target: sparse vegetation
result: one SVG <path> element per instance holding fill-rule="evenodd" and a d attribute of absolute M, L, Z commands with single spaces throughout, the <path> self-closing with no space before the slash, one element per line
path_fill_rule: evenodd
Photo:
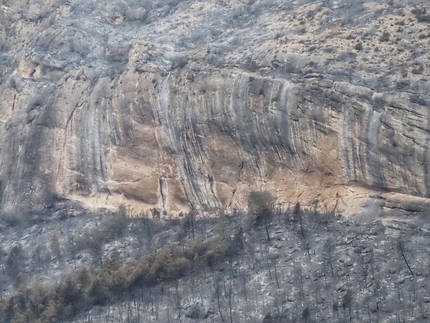
<path fill-rule="evenodd" d="M 25 259 L 25 253 L 19 245 L 9 251 L 9 268 L 20 268 L 15 283 L 16 294 L 0 299 L 0 322 L 55 322 L 91 318 L 95 321 L 101 307 L 104 320 L 130 321 L 139 317 L 141 321 L 174 321 L 179 313 L 191 321 L 212 317 L 231 322 L 242 322 L 244 310 L 258 322 L 314 322 L 317 315 L 327 321 L 343 321 L 360 322 L 364 319 L 381 321 L 396 312 L 400 317 L 422 317 L 428 315 L 428 309 L 418 309 L 424 299 L 427 273 L 423 271 L 425 264 L 420 262 L 422 256 L 410 247 L 413 227 L 403 227 L 403 236 L 399 238 L 386 233 L 386 227 L 380 222 L 362 225 L 329 214 L 303 209 L 298 202 L 290 212 L 282 213 L 273 209 L 274 199 L 268 192 L 251 192 L 248 200 L 250 212 L 243 214 L 239 212 L 211 220 L 193 218 L 194 236 L 191 232 L 189 215 L 183 215 L 181 220 L 141 219 L 129 220 L 127 226 L 147 221 L 151 221 L 153 250 L 147 248 L 144 255 L 133 259 L 127 258 L 117 249 L 103 253 L 102 266 L 81 266 L 56 283 L 47 285 L 39 280 L 29 285 L 21 264 L 11 259 Z M 387 290 L 385 280 L 394 281 L 406 276 L 416 278 L 417 284 L 409 280 L 403 281 L 400 290 Z M 173 227 L 183 232 L 177 235 L 177 239 L 158 244 L 162 235 Z M 406 303 L 398 302 L 398 292 L 403 300 L 412 295 L 408 307 L 414 307 L 413 314 L 405 308 Z M 421 237 L 420 247 L 430 242 Z M 102 220 L 97 230 L 107 227 Z M 141 243 L 149 246 L 146 237 Z M 122 239 L 117 233 L 112 239 Z M 109 216 L 104 221 L 113 221 Z"/>
<path fill-rule="evenodd" d="M 22 287 L 17 289 L 18 295 L 2 301 L 0 308 L 2 322 L 14 322 L 18 319 L 28 322 L 42 321 L 40 322 L 60 321 L 74 316 L 78 313 L 88 310 L 97 305 L 104 305 L 108 302 L 122 301 L 123 295 L 137 289 L 153 286 L 179 279 L 188 273 L 191 269 L 195 271 L 206 266 L 212 267 L 229 257 L 240 251 L 236 236 L 231 239 L 227 237 L 214 237 L 205 241 L 192 239 L 183 246 L 176 244 L 166 246 L 136 260 L 123 261 L 119 252 L 115 251 L 103 259 L 101 268 L 90 271 L 85 267 L 73 271 L 56 287 L 48 287 L 38 284 L 29 289 Z M 8 264 L 11 273 L 17 273 L 22 272 L 19 267 L 19 260 L 22 256 L 21 248 L 17 245 L 10 254 Z M 42 286 L 44 295 L 43 301 L 39 305 L 40 297 L 35 299 L 32 295 L 39 293 Z M 94 257 L 99 258 L 99 253 Z"/>

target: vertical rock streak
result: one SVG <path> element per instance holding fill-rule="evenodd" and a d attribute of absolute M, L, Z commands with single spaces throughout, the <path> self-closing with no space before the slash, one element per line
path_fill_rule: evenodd
<path fill-rule="evenodd" d="M 227 72 L 199 73 L 184 69 L 165 76 L 154 73 L 124 72 L 118 79 L 100 78 L 89 88 L 81 78 L 64 80 L 63 87 L 49 88 L 50 106 L 40 106 L 36 118 L 27 110 L 31 100 L 23 94 L 13 100 L 15 112 L 4 112 L 10 116 L 2 127 L 3 140 L 1 154 L 2 206 L 9 209 L 24 205 L 17 202 L 23 199 L 30 201 L 25 207 L 32 208 L 52 193 L 72 198 L 80 197 L 103 198 L 107 205 L 131 204 L 137 213 L 156 207 L 173 213 L 193 208 L 204 210 L 243 207 L 250 191 L 264 189 L 272 192 L 282 204 L 299 202 L 310 205 L 317 200 L 338 205 L 336 196 L 345 197 L 350 193 L 349 187 L 362 187 L 369 192 L 392 190 L 414 195 L 427 194 L 429 184 L 418 181 L 420 174 L 427 182 L 428 146 L 428 125 L 419 126 L 417 121 L 398 113 L 381 111 L 395 110 L 390 106 L 408 106 L 404 97 L 375 96 L 367 90 L 349 85 L 331 83 L 327 80 L 307 80 L 295 83 L 279 78 L 274 79 L 232 71 Z M 26 83 L 27 93 L 31 93 L 33 84 Z M 10 106 L 1 105 L 2 111 L 9 111 Z M 193 72 L 193 81 L 186 79 Z M 347 209 L 347 204 L 335 207 Z M 419 112 L 429 114 L 426 109 Z"/>

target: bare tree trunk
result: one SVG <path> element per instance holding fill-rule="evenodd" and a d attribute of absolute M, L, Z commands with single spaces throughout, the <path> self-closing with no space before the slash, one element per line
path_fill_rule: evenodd
<path fill-rule="evenodd" d="M 414 274 L 407 260 L 405 253 L 404 243 L 403 241 L 399 239 L 398 242 L 398 248 L 404 261 L 405 261 L 407 267 L 411 275 L 414 276 Z"/>
<path fill-rule="evenodd" d="M 232 304 L 233 292 L 231 284 L 231 279 L 230 281 L 230 285 L 228 289 L 227 299 L 228 301 L 229 309 L 230 323 L 233 323 L 232 308 Z"/>
<path fill-rule="evenodd" d="M 225 320 L 222 313 L 221 308 L 220 300 L 221 294 L 221 286 L 219 285 L 219 281 L 217 281 L 215 287 L 215 297 L 217 301 L 217 305 L 218 309 L 222 322 L 225 322 Z"/>

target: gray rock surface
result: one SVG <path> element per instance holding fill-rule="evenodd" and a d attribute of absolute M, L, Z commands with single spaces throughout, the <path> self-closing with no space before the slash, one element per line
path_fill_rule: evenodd
<path fill-rule="evenodd" d="M 298 201 L 307 206 L 349 214 L 359 213 L 377 194 L 383 202 L 378 204 L 383 211 L 418 212 L 426 207 L 430 193 L 429 149 L 429 107 L 428 24 L 413 13 L 412 8 L 429 6 L 424 1 L 275 1 L 177 1 L 173 0 L 123 1 L 3 0 L 0 9 L 0 199 L 3 212 L 44 212 L 65 198 L 90 208 L 126 206 L 136 215 L 154 208 L 174 214 L 194 208 L 203 211 L 244 208 L 248 192 L 255 190 L 269 190 L 284 209 Z"/>

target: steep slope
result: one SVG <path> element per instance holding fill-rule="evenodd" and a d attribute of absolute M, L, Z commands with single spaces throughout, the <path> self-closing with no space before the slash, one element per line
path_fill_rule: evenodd
<path fill-rule="evenodd" d="M 388 207 L 396 210 L 419 211 L 426 207 L 429 194 L 429 90 L 428 74 L 429 19 L 422 1 L 268 1 L 118 1 L 40 0 L 31 2 L 6 0 L 2 2 L 0 14 L 0 97 L 0 159 L 1 205 L 4 212 L 45 212 L 65 199 L 80 202 L 86 207 L 113 207 L 126 203 L 135 214 L 155 209 L 174 214 L 194 208 L 203 211 L 244 208 L 248 192 L 255 190 L 269 190 L 284 209 L 297 202 L 327 211 L 358 213 L 365 206 Z"/>
<path fill-rule="evenodd" d="M 87 227 L 100 219 L 100 214 L 71 218 L 64 221 L 49 221 L 24 230 L 18 243 L 10 243 L 17 238 L 5 232 L 0 236 L 1 246 L 8 246 L 9 252 L 0 249 L 0 256 L 7 261 L 0 270 L 0 322 L 14 322 L 235 322 L 277 323 L 304 322 L 428 322 L 430 315 L 430 272 L 428 268 L 430 241 L 428 215 L 400 221 L 379 220 L 364 224 L 348 219 L 321 214 L 299 212 L 295 214 L 276 214 L 264 224 L 249 226 L 249 219 L 239 213 L 219 218 L 199 219 L 192 223 L 180 220 L 125 219 L 103 215 L 99 227 Z M 53 246 L 52 234 L 59 240 L 58 249 Z M 101 244 L 96 250 L 89 241 Z M 38 233 L 37 246 L 34 237 Z M 55 235 L 61 230 L 61 236 Z"/>

